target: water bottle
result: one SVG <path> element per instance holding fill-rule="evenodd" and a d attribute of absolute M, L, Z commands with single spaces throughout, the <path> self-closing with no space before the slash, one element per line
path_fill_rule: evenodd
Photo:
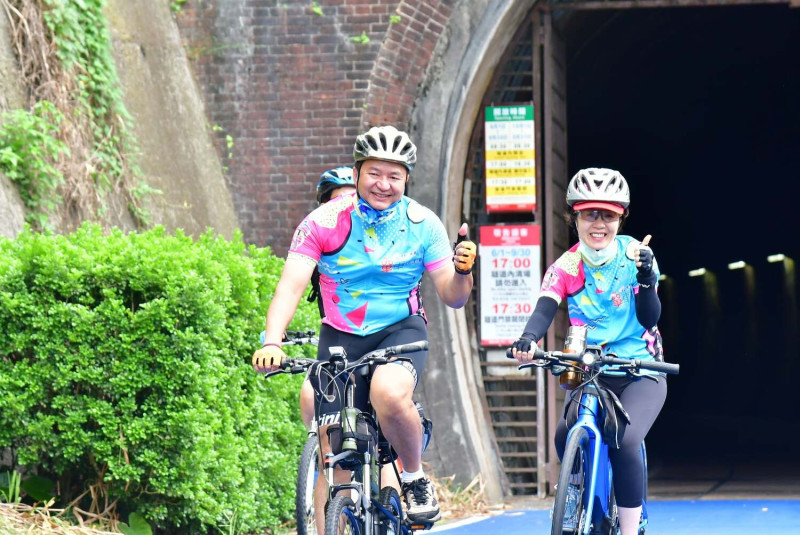
<path fill-rule="evenodd" d="M 581 355 L 586 351 L 587 327 L 584 325 L 574 325 L 569 327 L 566 339 L 564 353 L 569 354 Z M 559 376 L 559 384 L 562 389 L 573 390 L 578 387 L 581 382 L 582 374 L 574 368 L 569 368 Z"/>
<path fill-rule="evenodd" d="M 353 385 L 348 385 L 346 392 L 346 401 L 341 414 L 342 435 L 343 439 L 342 446 L 342 451 L 357 450 L 358 447 L 356 438 L 352 437 L 345 438 L 345 434 L 357 432 L 357 424 L 359 409 L 353 407 L 354 401 Z"/>

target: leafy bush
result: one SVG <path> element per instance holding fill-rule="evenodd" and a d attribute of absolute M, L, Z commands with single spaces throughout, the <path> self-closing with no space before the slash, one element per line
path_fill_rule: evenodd
<path fill-rule="evenodd" d="M 55 164 L 61 158 L 70 156 L 69 150 L 65 143 L 58 138 L 60 126 L 63 121 L 63 116 L 51 102 L 39 101 L 30 112 L 20 109 L 7 112 L 0 116 L 0 169 L 13 181 L 19 185 L 21 196 L 28 209 L 26 220 L 37 228 L 47 228 L 48 214 L 53 212 L 55 205 L 62 200 L 56 191 L 64 181 L 63 175 Z"/>
<path fill-rule="evenodd" d="M 207 233 L 195 241 L 179 232 L 168 236 L 161 227 L 141 234 L 104 231 L 88 223 L 69 236 L 42 235 L 26 230 L 14 240 L 0 239 L 0 448 L 11 447 L 19 466 L 58 480 L 62 505 L 75 501 L 75 507 L 100 513 L 117 499 L 116 511 L 123 519 L 135 511 L 163 529 L 195 531 L 217 526 L 235 514 L 243 530 L 271 529 L 291 516 L 296 462 L 304 437 L 297 401 L 300 377 L 265 380 L 253 371 L 249 362 L 283 263 L 266 248 L 247 247 L 239 234 L 230 241 Z M 290 328 L 317 329 L 319 321 L 315 307 L 303 300 Z M 310 357 L 313 348 L 299 348 Z"/>

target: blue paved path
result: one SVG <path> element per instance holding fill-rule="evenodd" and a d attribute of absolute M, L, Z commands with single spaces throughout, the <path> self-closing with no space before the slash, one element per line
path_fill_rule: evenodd
<path fill-rule="evenodd" d="M 647 535 L 800 535 L 800 500 L 741 500 L 695 501 L 682 500 L 678 501 L 655 501 L 648 504 L 650 523 L 647 529 Z M 550 535 L 549 510 L 520 510 L 513 511 L 467 524 L 437 527 L 434 531 L 450 535 L 482 535 L 491 534 L 514 535 Z"/>

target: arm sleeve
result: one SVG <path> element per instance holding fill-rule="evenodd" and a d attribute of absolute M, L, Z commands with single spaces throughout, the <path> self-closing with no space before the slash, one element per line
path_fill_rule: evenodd
<path fill-rule="evenodd" d="M 544 335 L 555 317 L 558 307 L 558 302 L 553 298 L 544 296 L 540 296 L 536 304 L 535 308 L 526 325 L 524 331 L 523 336 L 531 336 L 535 342 L 538 342 Z"/>
<path fill-rule="evenodd" d="M 660 300 L 656 291 L 655 276 L 652 283 L 648 285 L 640 282 L 635 298 L 636 317 L 639 322 L 645 329 L 649 329 L 655 326 L 660 318 L 661 308 Z"/>

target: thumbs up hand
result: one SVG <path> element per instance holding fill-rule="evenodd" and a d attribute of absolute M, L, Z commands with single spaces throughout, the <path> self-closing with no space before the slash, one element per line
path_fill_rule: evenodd
<path fill-rule="evenodd" d="M 453 260 L 456 272 L 462 275 L 467 275 L 471 273 L 477 253 L 477 247 L 475 243 L 467 239 L 468 229 L 468 223 L 463 223 L 459 230 L 457 239 L 454 245 L 454 253 Z"/>
<path fill-rule="evenodd" d="M 653 274 L 653 267 L 654 255 L 652 249 L 648 246 L 652 236 L 648 234 L 642 241 L 637 248 L 635 254 L 635 261 L 637 269 L 637 279 L 640 283 L 645 282 L 652 284 Z"/>

